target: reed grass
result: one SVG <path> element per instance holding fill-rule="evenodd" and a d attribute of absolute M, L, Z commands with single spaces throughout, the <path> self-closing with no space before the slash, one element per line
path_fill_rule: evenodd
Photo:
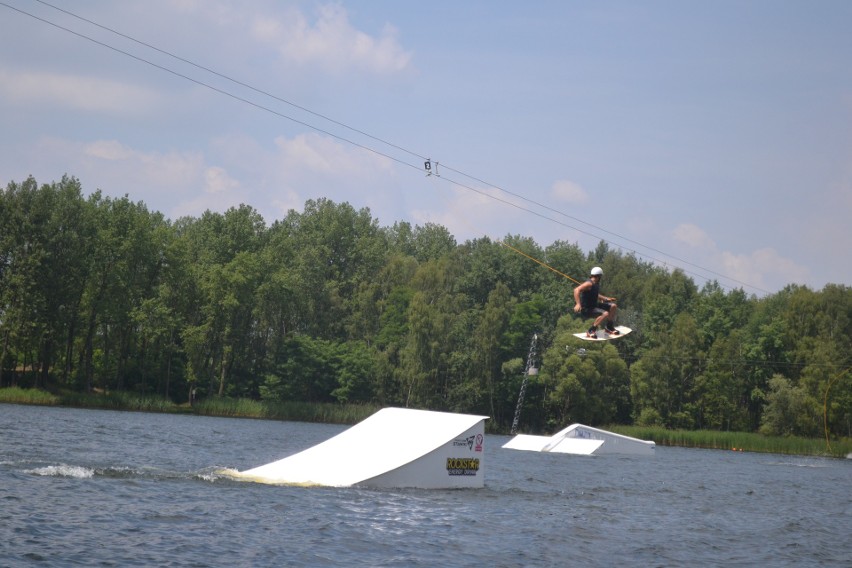
<path fill-rule="evenodd" d="M 607 427 L 610 431 L 641 439 L 654 441 L 657 445 L 770 453 L 797 455 L 843 457 L 852 456 L 852 438 L 839 438 L 826 442 L 825 438 L 808 438 L 792 436 L 787 437 L 767 436 L 758 433 L 713 431 L 709 430 L 670 430 L 659 427 L 614 425 Z"/>
<path fill-rule="evenodd" d="M 270 402 L 239 398 L 213 397 L 201 400 L 191 407 L 186 404 L 178 404 L 159 396 L 123 392 L 95 393 L 64 392 L 56 393 L 30 388 L 9 387 L 0 389 L 0 403 L 5 403 L 170 413 L 193 413 L 199 415 L 342 424 L 356 424 L 382 408 L 372 405 L 296 402 Z M 852 457 L 852 437 L 831 439 L 828 443 L 824 438 L 771 437 L 756 433 L 738 432 L 670 430 L 660 427 L 613 425 L 606 428 L 611 431 L 640 439 L 654 441 L 657 445 L 813 456 Z"/>
<path fill-rule="evenodd" d="M 64 406 L 148 412 L 180 412 L 180 407 L 171 401 L 163 397 L 154 395 L 146 395 L 123 392 L 112 392 L 103 394 L 68 392 L 60 395 L 60 403 Z"/>
<path fill-rule="evenodd" d="M 292 421 L 331 423 L 340 424 L 354 424 L 364 419 L 379 410 L 379 406 L 367 405 L 323 403 L 291 402 L 265 402 L 246 399 L 210 398 L 199 402 L 193 408 L 196 414 L 216 416 L 259 418 Z"/>
<path fill-rule="evenodd" d="M 191 413 L 210 416 L 233 417 L 344 424 L 355 424 L 376 412 L 381 407 L 370 405 L 296 402 L 269 402 L 240 398 L 212 397 L 200 401 L 191 407 L 186 404 L 177 404 L 163 397 L 123 392 L 97 393 L 66 392 L 55 394 L 39 389 L 23 389 L 16 387 L 0 388 L 0 402 L 23 404 L 64 406 L 86 408 L 170 413 Z"/>
<path fill-rule="evenodd" d="M 0 402 L 19 404 L 27 404 L 51 406 L 60 404 L 60 397 L 46 391 L 38 389 L 30 388 L 25 389 L 17 387 L 8 387 L 6 388 L 0 388 Z"/>
<path fill-rule="evenodd" d="M 153 395 L 145 395 L 123 392 L 99 393 L 84 393 L 71 391 L 55 393 L 33 388 L 23 389 L 16 387 L 0 388 L 0 402 L 22 404 L 61 406 L 84 408 L 140 411 L 151 412 L 181 412 L 180 406 L 165 398 Z"/>

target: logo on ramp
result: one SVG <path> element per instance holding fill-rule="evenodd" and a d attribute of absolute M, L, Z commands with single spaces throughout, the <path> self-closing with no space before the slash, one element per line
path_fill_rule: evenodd
<path fill-rule="evenodd" d="M 453 447 L 467 447 L 469 451 L 482 452 L 483 446 L 483 434 L 476 434 L 478 435 L 473 435 L 463 438 L 457 438 L 452 441 Z"/>
<path fill-rule="evenodd" d="M 477 458 L 447 458 L 447 471 L 449 476 L 476 476 L 479 469 L 480 460 Z"/>

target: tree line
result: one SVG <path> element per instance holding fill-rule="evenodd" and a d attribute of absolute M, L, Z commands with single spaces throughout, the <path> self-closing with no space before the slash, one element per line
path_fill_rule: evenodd
<path fill-rule="evenodd" d="M 852 435 L 852 383 L 847 374 L 852 333 L 852 292 L 848 286 L 828 283 L 820 292 L 795 284 L 761 298 L 710 281 L 700 287 L 680 270 L 667 270 L 601 243 L 591 252 L 563 240 L 543 247 L 527 236 L 507 235 L 503 240 L 522 255 L 486 237 L 460 243 L 438 224 L 381 226 L 368 210 L 324 199 L 306 201 L 303 212 L 292 211 L 270 225 L 249 205 L 172 220 L 127 197 L 110 198 L 97 191 L 85 197 L 78 179 L 68 176 L 40 187 L 34 179 L 9 183 L 0 196 L 0 385 L 85 391 L 127 391 L 185 401 L 193 390 L 199 397 L 232 397 L 271 401 L 339 402 L 413 407 L 488 415 L 499 432 L 512 425 L 521 384 L 527 381 L 519 421 L 521 431 L 552 432 L 570 423 L 659 425 L 673 428 L 730 430 L 811 436 Z M 619 298 L 619 322 L 636 330 L 629 337 L 601 344 L 583 343 L 570 336 L 588 325 L 573 314 L 573 283 L 535 264 L 525 254 L 581 280 L 593 265 L 603 267 L 605 294 Z M 539 372 L 527 373 L 528 360 Z"/>

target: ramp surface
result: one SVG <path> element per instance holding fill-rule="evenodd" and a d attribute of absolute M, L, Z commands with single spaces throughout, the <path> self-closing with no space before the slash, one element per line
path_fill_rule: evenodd
<path fill-rule="evenodd" d="M 238 478 L 267 483 L 334 486 L 411 487 L 431 488 L 480 487 L 484 486 L 484 420 L 488 417 L 400 408 L 385 408 L 352 427 L 322 443 L 286 458 L 236 474 Z"/>
<path fill-rule="evenodd" d="M 528 435 L 518 435 L 502 446 L 503 448 L 520 450 L 559 453 L 566 453 L 578 455 L 591 455 L 605 442 L 602 440 L 576 439 L 562 438 L 554 441 L 552 437 Z"/>
<path fill-rule="evenodd" d="M 651 441 L 646 441 L 591 427 L 580 424 L 573 424 L 550 437 L 542 436 L 518 435 L 502 446 L 503 448 L 521 450 L 582 455 L 621 454 L 636 455 L 654 455 L 655 443 Z"/>

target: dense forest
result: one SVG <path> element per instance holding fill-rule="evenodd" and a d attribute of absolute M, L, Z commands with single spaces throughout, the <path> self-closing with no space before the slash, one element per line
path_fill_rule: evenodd
<path fill-rule="evenodd" d="M 249 205 L 172 221 L 127 198 L 110 198 L 97 191 L 85 197 L 78 179 L 69 177 L 40 187 L 33 178 L 10 184 L 0 194 L 0 385 L 93 392 L 130 391 L 186 401 L 193 390 L 200 397 L 233 397 L 272 401 L 367 403 L 489 415 L 498 430 L 511 426 L 522 383 L 527 382 L 519 421 L 524 432 L 553 432 L 570 423 L 656 425 L 673 428 L 730 430 L 808 436 L 852 436 L 852 383 L 848 371 L 852 331 L 852 288 L 831 283 L 818 292 L 793 283 L 779 292 L 759 298 L 709 282 L 700 287 L 680 270 L 667 270 L 601 243 L 591 252 L 560 240 L 544 247 L 524 236 L 506 235 L 503 243 L 484 238 L 459 243 L 442 225 L 379 224 L 368 210 L 320 199 L 269 224 Z M 574 283 L 531 261 L 526 255 L 581 280 L 595 264 L 604 268 L 603 293 L 619 298 L 619 322 L 636 330 L 619 341 L 587 343 L 570 336 L 587 325 L 572 314 Z"/>

